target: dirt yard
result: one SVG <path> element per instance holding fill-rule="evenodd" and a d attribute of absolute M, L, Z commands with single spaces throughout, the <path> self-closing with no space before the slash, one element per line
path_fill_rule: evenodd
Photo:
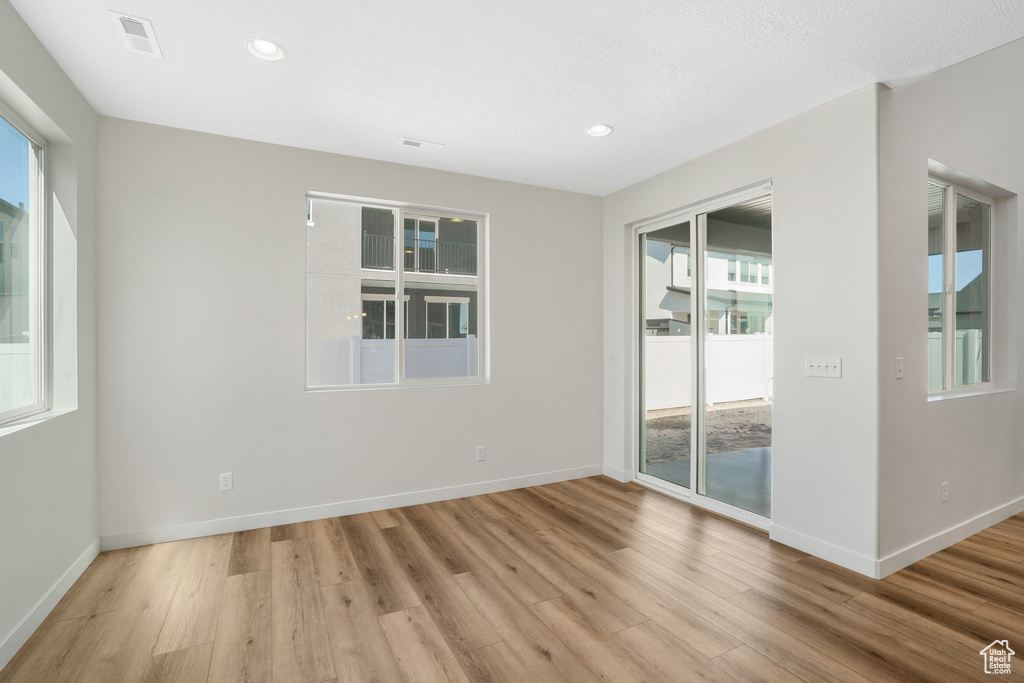
<path fill-rule="evenodd" d="M 746 401 L 732 404 L 720 404 L 708 410 L 708 437 L 707 448 L 709 453 L 721 453 L 753 448 L 771 446 L 771 404 L 763 401 Z M 689 408 L 672 410 L 649 411 L 646 423 L 646 462 L 651 463 L 665 462 L 690 456 L 691 418 Z"/>

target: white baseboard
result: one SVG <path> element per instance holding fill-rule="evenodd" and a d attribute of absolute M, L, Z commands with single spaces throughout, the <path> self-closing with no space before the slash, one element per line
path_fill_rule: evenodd
<path fill-rule="evenodd" d="M 878 578 L 883 578 L 922 559 L 942 550 L 979 532 L 997 523 L 1024 511 L 1024 496 L 991 510 L 923 540 L 910 545 L 883 558 L 878 563 Z"/>
<path fill-rule="evenodd" d="M 2 670 L 40 625 L 74 583 L 97 556 L 100 549 L 100 538 L 96 538 L 67 569 L 0 643 L 0 670 Z"/>
<path fill-rule="evenodd" d="M 496 480 L 318 505 L 195 522 L 141 530 L 101 535 L 101 549 L 109 550 L 267 527 L 433 502 L 545 484 L 602 474 L 604 470 L 601 464 Z"/>
<path fill-rule="evenodd" d="M 877 574 L 877 561 L 873 558 L 781 526 L 772 522 L 768 529 L 770 539 L 779 542 L 872 578 L 880 578 Z"/>
<path fill-rule="evenodd" d="M 611 478 L 624 483 L 629 481 L 633 478 L 626 474 L 624 470 L 605 464 L 603 467 L 603 474 Z"/>

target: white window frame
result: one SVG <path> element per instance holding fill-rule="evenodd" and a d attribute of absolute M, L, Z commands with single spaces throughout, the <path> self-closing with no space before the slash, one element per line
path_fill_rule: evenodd
<path fill-rule="evenodd" d="M 33 236 L 36 250 L 36 302 L 34 314 L 36 319 L 38 358 L 36 366 L 38 392 L 38 400 L 30 405 L 0 413 L 0 427 L 4 427 L 49 410 L 51 397 L 50 376 L 49 294 L 48 243 L 48 213 L 46 209 L 46 175 L 45 171 L 46 151 L 46 140 L 4 103 L 0 101 L 0 116 L 30 141 L 30 151 L 35 155 L 35 202 L 29 218 L 34 222 Z"/>
<path fill-rule="evenodd" d="M 406 300 L 410 295 L 405 293 L 406 273 L 404 263 L 404 221 L 405 217 L 437 220 L 439 231 L 441 218 L 476 222 L 477 229 L 476 275 L 410 272 L 410 279 L 418 283 L 428 283 L 442 289 L 450 285 L 475 287 L 477 298 L 477 370 L 475 376 L 413 379 L 404 377 L 405 337 L 398 339 L 395 383 L 324 386 L 304 386 L 307 392 L 353 391 L 423 387 L 437 387 L 490 384 L 489 333 L 490 329 L 488 253 L 490 218 L 489 213 L 315 191 L 309 191 L 305 199 L 340 201 L 365 207 L 394 211 L 394 250 L 396 291 Z M 406 306 L 396 308 L 396 329 L 406 329 Z M 307 379 L 309 365 L 308 342 L 305 346 Z M 304 337 L 308 334 L 308 320 L 305 320 Z M 307 266 L 306 294 L 308 302 L 308 270 Z M 394 294 L 380 294 L 379 296 L 394 298 Z M 373 294 L 361 294 L 361 297 L 378 296 Z M 308 304 L 304 312 L 308 317 Z"/>
<path fill-rule="evenodd" d="M 994 390 L 995 362 L 993 332 L 995 328 L 992 295 L 994 281 L 992 251 L 994 244 L 995 213 L 996 203 L 989 197 L 937 176 L 928 176 L 928 183 L 943 188 L 943 243 L 942 352 L 942 388 L 929 392 L 929 400 L 988 392 Z M 957 224 L 956 198 L 958 194 L 988 205 L 989 209 L 989 241 L 987 247 L 989 254 L 989 267 L 986 275 L 988 296 L 988 327 L 984 341 L 988 372 L 988 380 L 978 383 L 955 385 L 956 354 L 956 268 L 957 242 L 956 228 Z M 924 324 L 927 331 L 927 318 Z"/>

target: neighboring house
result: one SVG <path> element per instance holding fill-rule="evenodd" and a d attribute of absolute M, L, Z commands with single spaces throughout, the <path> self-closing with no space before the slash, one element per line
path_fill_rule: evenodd
<path fill-rule="evenodd" d="M 984 272 L 973 279 L 957 292 L 956 301 L 956 330 L 984 329 L 984 312 L 988 307 L 988 294 Z M 941 332 L 942 324 L 942 302 L 943 294 L 939 292 L 932 292 L 928 294 L 929 332 Z"/>
<path fill-rule="evenodd" d="M 19 344 L 28 342 L 30 329 L 28 297 L 30 272 L 30 252 L 29 245 L 25 243 L 27 230 L 20 229 L 25 216 L 24 205 L 15 206 L 0 198 L 0 344 Z"/>
<path fill-rule="evenodd" d="M 773 266 L 770 254 L 739 251 L 709 251 L 707 269 L 708 291 L 707 300 L 709 333 L 725 335 L 771 333 L 772 314 Z M 645 265 L 645 308 L 646 334 L 652 336 L 689 335 L 692 315 L 691 289 L 693 265 L 687 233 L 681 232 L 674 236 L 670 230 L 658 231 L 658 239 L 648 235 Z"/>
<path fill-rule="evenodd" d="M 309 250 L 309 334 L 311 339 L 395 339 L 395 241 L 393 215 L 390 210 L 338 202 L 313 200 L 310 204 L 307 225 L 308 240 L 313 248 Z M 405 337 L 413 339 L 462 338 L 477 334 L 477 299 L 479 288 L 477 273 L 477 224 L 472 221 L 435 217 L 406 215 L 401 238 L 401 255 L 404 260 L 405 297 L 403 302 L 405 317 Z"/>

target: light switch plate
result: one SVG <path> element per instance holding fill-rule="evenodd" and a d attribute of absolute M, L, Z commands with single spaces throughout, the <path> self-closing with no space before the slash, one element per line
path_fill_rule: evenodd
<path fill-rule="evenodd" d="M 815 358 L 805 358 L 805 375 L 809 377 L 838 378 L 842 378 L 842 359 L 839 357 L 819 357 Z"/>

